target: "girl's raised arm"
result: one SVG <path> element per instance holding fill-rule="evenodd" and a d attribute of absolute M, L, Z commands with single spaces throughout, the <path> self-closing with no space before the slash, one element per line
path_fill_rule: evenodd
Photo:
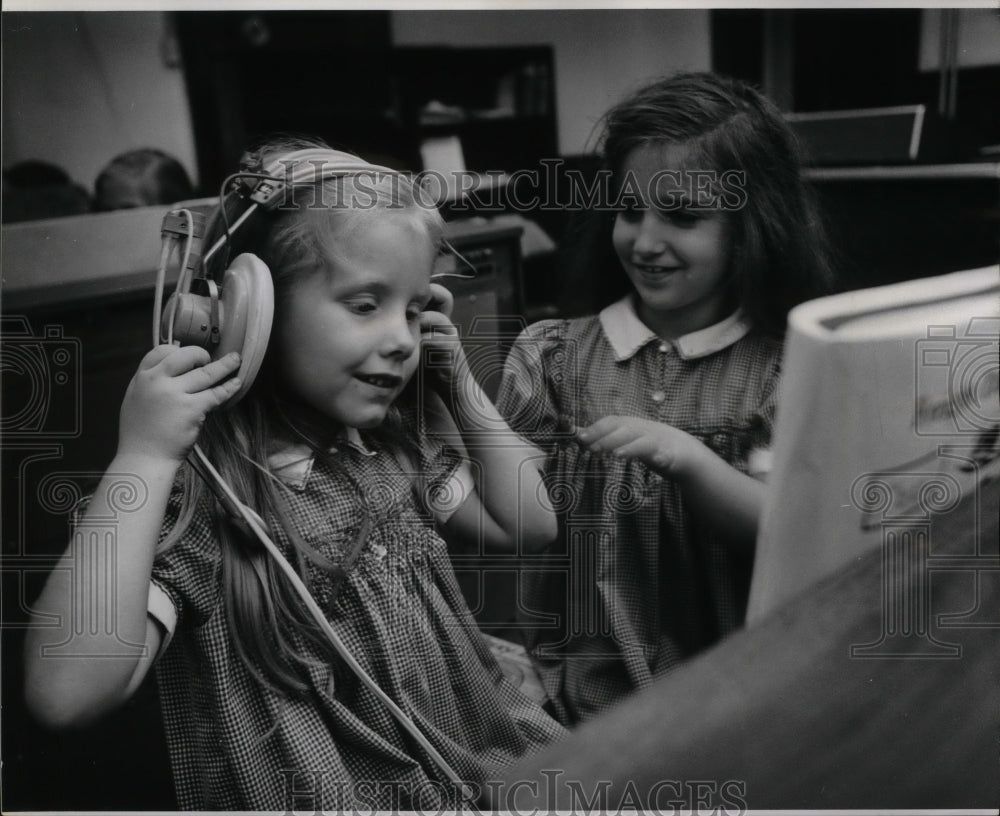
<path fill-rule="evenodd" d="M 225 402 L 240 386 L 236 379 L 220 382 L 238 368 L 238 356 L 232 355 L 209 364 L 207 351 L 194 347 L 158 346 L 145 356 L 126 392 L 122 407 L 117 453 L 89 503 L 68 548 L 47 581 L 35 606 L 26 642 L 25 690 L 28 706 L 40 721 L 53 727 L 89 722 L 124 702 L 138 686 L 155 657 L 162 635 L 147 613 L 152 565 L 174 477 L 197 436 L 206 413 Z M 123 509 L 115 498 L 129 491 L 136 499 Z M 99 535 L 86 536 L 86 528 L 97 528 Z"/>
<path fill-rule="evenodd" d="M 446 524 L 447 529 L 464 540 L 480 540 L 489 548 L 511 551 L 537 551 L 550 544 L 557 534 L 556 520 L 541 475 L 542 453 L 513 432 L 473 376 L 456 331 L 448 318 L 439 312 L 424 312 L 421 326 L 425 333 L 424 344 L 428 343 L 450 355 L 452 365 L 441 371 L 452 398 L 454 418 L 435 393 L 424 394 L 424 398 L 439 403 L 434 414 L 451 420 L 450 432 L 460 437 L 472 467 L 478 501 L 465 501 L 455 512 Z"/>

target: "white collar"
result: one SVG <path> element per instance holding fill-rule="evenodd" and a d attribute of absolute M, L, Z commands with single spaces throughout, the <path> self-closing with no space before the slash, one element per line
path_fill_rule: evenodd
<path fill-rule="evenodd" d="M 657 334 L 642 322 L 635 310 L 631 293 L 599 312 L 599 320 L 603 331 L 614 352 L 617 361 L 622 362 L 632 357 L 643 347 L 654 340 L 664 342 Z M 682 359 L 694 359 L 707 356 L 728 347 L 742 338 L 750 331 L 751 325 L 740 308 L 732 314 L 715 324 L 668 341 Z"/>
<path fill-rule="evenodd" d="M 304 443 L 291 443 L 268 455 L 268 469 L 283 482 L 294 489 L 300 490 L 304 488 L 310 476 L 316 453 L 314 449 Z M 351 448 L 365 456 L 374 456 L 375 452 L 365 446 L 356 428 L 347 427 L 341 445 Z M 327 449 L 331 453 L 336 453 L 339 448 L 335 445 Z"/>

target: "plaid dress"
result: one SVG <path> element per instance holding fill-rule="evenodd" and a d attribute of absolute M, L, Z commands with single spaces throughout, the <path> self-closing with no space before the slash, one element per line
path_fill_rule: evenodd
<path fill-rule="evenodd" d="M 542 321 L 527 328 L 516 341 L 507 360 L 497 405 L 515 430 L 547 452 L 547 486 L 561 520 L 561 537 L 541 556 L 526 556 L 521 565 L 522 615 L 528 646 L 559 717 L 568 724 L 593 716 L 735 629 L 743 620 L 753 560 L 726 542 L 687 510 L 678 487 L 638 462 L 590 452 L 573 441 L 571 430 L 612 414 L 641 417 L 673 425 L 694 435 L 728 463 L 745 472 L 763 470 L 773 426 L 780 361 L 780 343 L 755 336 L 739 312 L 717 324 L 669 342 L 661 339 L 639 320 L 629 296 L 590 318 Z"/>
<path fill-rule="evenodd" d="M 320 663 L 308 671 L 308 698 L 280 697 L 255 680 L 241 660 L 230 637 L 222 594 L 220 549 L 207 506 L 201 509 L 180 541 L 155 558 L 149 612 L 163 624 L 168 638 L 156 666 L 176 791 L 181 808 L 235 810 L 438 809 L 456 804 L 454 788 L 387 710 L 339 661 Z M 414 496 L 415 474 L 406 474 L 398 458 L 385 451 L 345 442 L 334 454 L 337 464 L 350 471 L 355 487 L 321 459 L 291 448 L 270 459 L 271 470 L 289 487 L 284 493 L 303 538 L 328 559 L 342 565 L 350 552 L 362 547 L 338 592 L 329 573 L 310 563 L 306 580 L 311 592 L 350 651 L 378 684 L 410 717 L 463 780 L 478 785 L 533 748 L 562 735 L 563 728 L 506 681 L 479 632 L 456 583 L 444 542 Z M 426 441 L 417 467 L 421 484 L 444 508 L 463 487 L 456 483 L 460 460 L 449 449 Z M 168 509 L 165 531 L 176 521 L 180 496 L 175 490 Z M 287 551 L 290 543 L 275 530 L 277 544 Z"/>

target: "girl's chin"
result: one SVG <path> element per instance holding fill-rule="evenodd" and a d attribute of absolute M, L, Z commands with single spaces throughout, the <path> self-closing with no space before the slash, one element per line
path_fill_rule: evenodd
<path fill-rule="evenodd" d="M 354 406 L 351 409 L 337 412 L 336 421 L 344 425 L 360 429 L 368 429 L 376 427 L 384 422 L 392 406 L 392 402 L 379 403 Z"/>
<path fill-rule="evenodd" d="M 642 308 L 651 313 L 659 315 L 671 315 L 684 308 L 683 300 L 675 297 L 663 296 L 663 292 L 651 291 L 641 288 L 638 292 Z"/>
<path fill-rule="evenodd" d="M 319 442 L 328 438 L 337 438 L 345 427 L 352 427 L 360 430 L 374 428 L 384 423 L 389 411 L 389 406 L 354 406 L 342 409 L 332 406 L 323 406 L 309 405 L 300 403 L 285 405 L 284 417 L 302 433 Z"/>
<path fill-rule="evenodd" d="M 377 427 L 383 423 L 388 412 L 383 412 L 380 416 L 363 418 L 356 422 L 352 423 L 343 423 L 360 430 L 371 429 Z"/>

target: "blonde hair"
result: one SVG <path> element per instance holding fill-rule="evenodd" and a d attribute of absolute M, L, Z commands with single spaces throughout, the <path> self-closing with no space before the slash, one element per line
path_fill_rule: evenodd
<path fill-rule="evenodd" d="M 421 199 L 421 191 L 403 174 L 374 173 L 369 176 L 333 176 L 293 185 L 278 207 L 253 213 L 229 238 L 228 257 L 252 251 L 270 268 L 275 291 L 276 319 L 280 319 L 282 301 L 295 283 L 306 276 L 336 269 L 339 241 L 377 218 L 399 219 L 439 246 L 444 222 L 435 208 Z M 266 686 L 281 694 L 302 694 L 308 689 L 300 670 L 315 662 L 306 649 L 324 656 L 323 666 L 334 666 L 332 649 L 283 574 L 259 543 L 226 515 L 190 467 L 183 468 L 183 499 L 179 519 L 160 546 L 166 550 L 182 537 L 198 511 L 211 513 L 221 548 L 223 592 L 227 618 L 236 649 L 248 671 Z M 254 385 L 234 407 L 208 415 L 198 442 L 237 495 L 260 515 L 303 575 L 310 561 L 339 579 L 345 578 L 342 569 L 321 556 L 303 540 L 287 510 L 281 484 L 266 469 L 266 458 L 282 441 L 297 440 L 308 444 L 355 488 L 356 481 L 326 453 L 326 446 L 295 420 L 269 350 Z M 416 456 L 416 444 L 394 406 L 383 424 L 368 433 L 375 443 L 406 457 Z M 209 247 L 248 206 L 246 200 L 228 196 L 210 223 L 205 243 Z M 307 148 L 325 147 L 320 142 L 284 141 L 265 146 L 264 158 Z M 219 273 L 227 253 L 218 252 L 210 272 Z M 410 389 L 400 399 L 413 398 Z"/>

